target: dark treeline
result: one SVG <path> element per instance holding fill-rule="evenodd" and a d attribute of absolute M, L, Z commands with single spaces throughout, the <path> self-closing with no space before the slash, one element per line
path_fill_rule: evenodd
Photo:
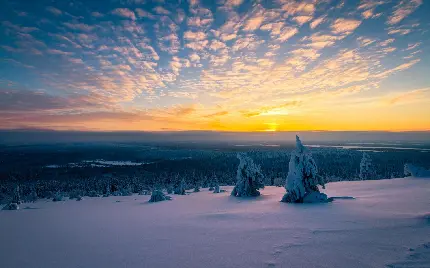
<path fill-rule="evenodd" d="M 180 144 L 166 146 L 133 144 L 68 144 L 66 145 L 8 146 L 0 147 L 0 203 L 8 202 L 12 195 L 16 185 L 20 185 L 22 199 L 51 198 L 58 194 L 69 196 L 127 195 L 134 193 L 146 193 L 156 187 L 175 187 L 183 178 L 190 189 L 198 184 L 202 187 L 208 187 L 216 180 L 222 185 L 234 185 L 238 160 L 235 153 L 246 150 L 255 163 L 259 164 L 265 176 L 267 185 L 273 185 L 276 178 L 286 178 L 292 145 L 284 145 L 280 147 L 219 145 L 215 144 L 199 146 L 197 145 L 187 146 Z M 328 148 L 310 148 L 320 172 L 327 182 L 343 180 L 358 180 L 359 168 L 362 155 L 362 151 Z M 386 149 L 382 152 L 370 152 L 376 179 L 403 177 L 403 167 L 406 162 L 427 168 L 430 164 L 430 151 Z M 87 160 L 101 159 L 111 161 L 129 161 L 145 164 L 133 166 L 93 166 Z"/>

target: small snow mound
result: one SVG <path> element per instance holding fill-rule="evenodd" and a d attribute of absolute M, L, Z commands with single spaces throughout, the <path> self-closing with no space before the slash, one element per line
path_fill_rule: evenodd
<path fill-rule="evenodd" d="M 4 209 L 2 210 L 19 210 L 19 205 L 16 203 L 10 203 L 2 208 Z"/>
<path fill-rule="evenodd" d="M 303 203 L 326 203 L 331 201 L 331 199 L 328 199 L 326 194 L 318 192 L 312 192 L 308 194 L 303 198 Z"/>

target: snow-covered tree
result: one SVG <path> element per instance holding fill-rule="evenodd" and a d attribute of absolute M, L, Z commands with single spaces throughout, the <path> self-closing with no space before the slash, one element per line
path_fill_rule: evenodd
<path fill-rule="evenodd" d="M 217 185 L 219 185 L 218 179 L 216 175 L 215 177 L 215 174 L 214 174 L 212 179 L 209 184 L 209 191 L 214 191 L 215 189 L 214 187 Z"/>
<path fill-rule="evenodd" d="M 34 187 L 31 190 L 31 191 L 27 199 L 29 203 L 30 202 L 36 202 L 38 198 L 37 193 Z"/>
<path fill-rule="evenodd" d="M 149 202 L 158 202 L 167 200 L 171 200 L 171 197 L 165 195 L 160 189 L 155 189 L 157 190 L 152 191 L 152 194 L 150 199 Z"/>
<path fill-rule="evenodd" d="M 363 156 L 360 163 L 360 169 L 359 178 L 362 180 L 366 180 L 371 179 L 374 177 L 375 173 L 373 170 L 372 163 L 372 159 L 371 159 L 369 154 L 365 152 L 363 152 Z"/>
<path fill-rule="evenodd" d="M 110 185 L 106 185 L 105 194 L 104 192 L 103 197 L 109 197 L 111 194 L 111 186 Z"/>
<path fill-rule="evenodd" d="M 186 193 L 185 194 L 186 187 L 186 183 L 184 179 L 182 179 L 179 183 L 174 191 L 174 194 L 181 195 L 185 195 Z"/>
<path fill-rule="evenodd" d="M 198 183 L 196 183 L 194 188 L 194 192 L 200 192 L 200 187 Z"/>
<path fill-rule="evenodd" d="M 213 193 L 220 193 L 221 192 L 220 187 L 218 184 L 214 187 Z"/>
<path fill-rule="evenodd" d="M 261 193 L 257 190 L 264 187 L 264 177 L 261 171 L 260 166 L 255 164 L 251 158 L 244 153 L 238 153 L 237 157 L 240 161 L 237 171 L 237 176 L 236 174 L 237 181 L 235 186 L 231 194 L 233 196 L 241 197 L 250 196 L 259 196 Z"/>
<path fill-rule="evenodd" d="M 19 185 L 17 185 L 14 191 L 13 196 L 11 203 L 21 204 L 22 202 L 20 195 L 20 190 Z"/>
<path fill-rule="evenodd" d="M 327 200 L 327 196 L 319 192 L 318 185 L 324 186 L 324 183 L 322 179 L 318 174 L 317 166 L 310 151 L 302 145 L 300 138 L 296 135 L 296 149 L 291 154 L 289 165 L 289 170 L 285 185 L 287 192 L 284 196 L 281 201 L 291 203 L 316 202 L 324 202 Z"/>

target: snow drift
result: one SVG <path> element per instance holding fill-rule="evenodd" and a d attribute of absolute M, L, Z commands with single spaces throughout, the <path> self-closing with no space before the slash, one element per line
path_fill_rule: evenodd
<path fill-rule="evenodd" d="M 386 180 L 328 183 L 325 191 L 329 196 L 342 197 L 331 203 L 315 204 L 284 204 L 279 201 L 284 193 L 284 188 L 268 187 L 261 191 L 261 196 L 250 199 L 229 197 L 232 187 L 223 187 L 229 192 L 214 194 L 205 187 L 201 192 L 174 196 L 174 200 L 167 202 L 148 203 L 150 195 L 116 196 L 87 198 L 81 202 L 40 200 L 34 203 L 24 203 L 18 211 L 0 211 L 0 228 L 3 232 L 0 241 L 0 253 L 1 267 L 14 268 L 55 268 L 83 268 L 186 267 L 305 267 L 309 268 L 416 267 L 430 267 L 429 247 L 430 237 L 429 205 L 430 180 L 411 178 Z M 355 196 L 355 200 L 347 199 Z"/>

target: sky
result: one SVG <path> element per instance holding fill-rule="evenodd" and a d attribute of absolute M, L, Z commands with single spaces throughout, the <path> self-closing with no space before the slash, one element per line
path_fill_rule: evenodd
<path fill-rule="evenodd" d="M 430 0 L 308 0 L 304 1 L 284 0 L 267 1 L 225 0 L 88 0 L 84 1 L 42 0 L 0 0 L 0 129 L 38 129 L 100 131 L 164 131 L 187 130 L 247 131 L 359 130 L 415 131 L 430 129 Z"/>

